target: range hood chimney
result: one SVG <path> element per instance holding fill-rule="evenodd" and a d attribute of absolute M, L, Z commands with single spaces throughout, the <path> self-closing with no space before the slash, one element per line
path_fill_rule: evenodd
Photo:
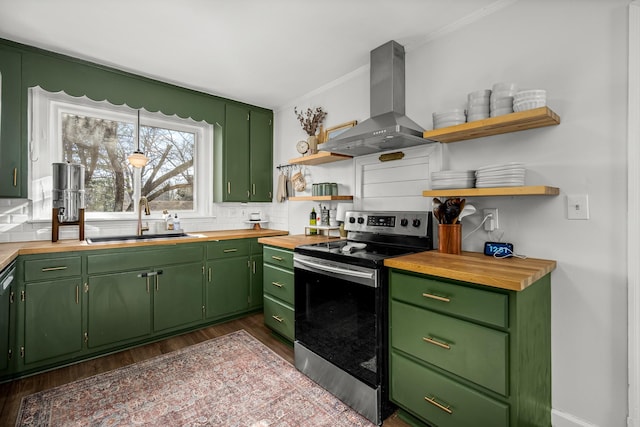
<path fill-rule="evenodd" d="M 433 142 L 422 138 L 424 130 L 417 124 L 405 115 L 405 74 L 404 47 L 394 41 L 390 41 L 370 52 L 370 118 L 319 146 L 320 150 L 355 156 L 363 155 L 415 146 Z"/>

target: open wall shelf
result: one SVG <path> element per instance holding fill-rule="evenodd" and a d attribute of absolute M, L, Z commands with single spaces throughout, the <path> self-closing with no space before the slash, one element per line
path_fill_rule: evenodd
<path fill-rule="evenodd" d="M 351 156 L 323 151 L 318 152 L 318 153 L 291 159 L 287 162 L 290 164 L 301 165 L 317 165 L 339 161 L 352 159 L 352 156 Z"/>
<path fill-rule="evenodd" d="M 443 189 L 441 190 L 427 190 L 423 191 L 423 197 L 471 197 L 494 196 L 519 196 L 536 195 L 551 196 L 558 195 L 560 191 L 558 187 L 540 186 L 521 186 L 519 187 L 504 187 L 482 188 Z"/>

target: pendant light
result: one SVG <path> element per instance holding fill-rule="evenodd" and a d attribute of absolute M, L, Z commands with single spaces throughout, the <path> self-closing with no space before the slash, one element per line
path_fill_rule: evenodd
<path fill-rule="evenodd" d="M 140 149 L 140 109 L 137 112 L 137 125 L 136 146 L 136 150 L 132 154 L 128 156 L 128 160 L 131 165 L 136 168 L 142 168 L 148 163 L 148 159 Z"/>

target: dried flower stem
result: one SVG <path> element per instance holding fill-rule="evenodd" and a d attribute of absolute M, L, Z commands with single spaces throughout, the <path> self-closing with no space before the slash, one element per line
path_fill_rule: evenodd
<path fill-rule="evenodd" d="M 318 107 L 314 109 L 308 108 L 303 112 L 297 110 L 297 107 L 294 107 L 294 111 L 304 131 L 310 136 L 314 136 L 316 133 L 318 128 L 322 123 L 327 114 L 327 113 L 323 111 L 321 107 Z"/>

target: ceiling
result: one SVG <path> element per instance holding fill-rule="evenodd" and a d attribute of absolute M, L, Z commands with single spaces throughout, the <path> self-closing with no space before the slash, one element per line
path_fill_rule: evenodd
<path fill-rule="evenodd" d="M 183 0 L 55 0 L 0 0 L 0 38 L 11 40 L 84 59 L 216 95 L 275 109 L 368 64 L 370 50 L 390 40 L 395 40 L 409 49 L 424 43 L 437 34 L 486 14 L 514 0 Z"/>

